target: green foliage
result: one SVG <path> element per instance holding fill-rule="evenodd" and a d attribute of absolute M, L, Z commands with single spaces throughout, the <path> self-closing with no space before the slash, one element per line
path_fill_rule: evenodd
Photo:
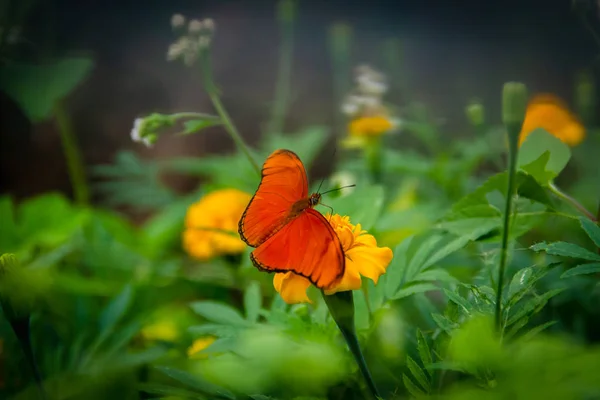
<path fill-rule="evenodd" d="M 88 58 L 64 58 L 45 64 L 36 65 L 17 63 L 12 63 L 0 67 L 0 89 L 12 98 L 17 103 L 32 122 L 40 122 L 50 117 L 57 102 L 67 96 L 90 72 L 93 66 L 93 61 Z"/>
<path fill-rule="evenodd" d="M 262 162 L 274 149 L 285 148 L 297 152 L 309 174 L 310 191 L 336 189 L 346 179 L 356 187 L 327 193 L 317 210 L 346 216 L 368 236 L 347 238 L 342 246 L 387 246 L 394 249 L 391 264 L 381 266 L 380 253 L 364 253 L 364 260 L 386 269 L 382 275 L 362 270 L 362 289 L 326 297 L 312 284 L 307 290 L 312 303 L 288 305 L 274 289 L 273 275 L 256 270 L 250 261 L 250 248 L 207 259 L 194 259 L 181 248 L 189 206 L 217 188 L 236 188 L 252 195 L 260 181 L 245 152 L 147 161 L 132 152 L 119 151 L 113 163 L 91 168 L 102 206 L 76 206 L 62 194 L 48 193 L 18 201 L 6 195 L 0 198 L 0 398 L 36 399 L 40 382 L 49 398 L 72 399 L 138 398 L 259 400 L 362 399 L 368 396 L 355 338 L 382 399 L 431 398 L 599 398 L 597 372 L 600 366 L 597 331 L 600 263 L 600 227 L 587 211 L 582 218 L 560 203 L 566 201 L 580 211 L 585 207 L 557 191 L 555 181 L 569 191 L 578 185 L 582 205 L 596 204 L 597 164 L 589 154 L 584 160 L 550 132 L 539 129 L 529 134 L 519 150 L 504 286 L 498 284 L 501 239 L 509 173 L 504 169 L 506 128 L 478 117 L 474 132 L 450 138 L 430 108 L 412 101 L 401 106 L 401 115 L 389 104 L 389 113 L 402 118 L 399 133 L 371 139 L 370 146 L 381 150 L 377 159 L 366 149 L 348 150 L 341 143 L 328 146 L 334 136 L 327 125 L 306 126 L 293 134 L 267 133 L 248 154 Z M 57 101 L 65 98 L 88 74 L 92 64 L 88 59 L 66 59 L 47 65 L 8 64 L 0 69 L 0 89 L 14 99 L 34 123 L 49 118 Z M 141 121 L 148 140 L 154 143 L 163 128 L 175 129 L 184 136 L 231 122 L 218 106 L 218 116 L 201 113 L 152 114 Z M 186 195 L 178 193 L 167 185 L 173 173 L 199 179 L 199 186 Z M 334 175 L 315 179 L 311 170 L 321 158 L 333 162 Z M 201 245 L 215 246 L 214 236 Z M 26 361 L 34 359 L 36 375 Z M 135 224 L 124 213 L 136 214 Z M 349 71 L 349 66 L 337 65 L 335 69 Z M 239 214 L 225 218 L 237 222 Z"/>

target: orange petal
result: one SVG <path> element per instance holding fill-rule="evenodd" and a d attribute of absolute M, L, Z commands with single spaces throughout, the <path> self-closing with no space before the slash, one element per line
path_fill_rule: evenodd
<path fill-rule="evenodd" d="M 285 273 L 276 273 L 273 280 L 274 288 L 281 296 L 285 302 L 289 304 L 302 303 L 312 303 L 306 292 L 311 284 L 309 280 L 299 275 L 289 272 Z"/>

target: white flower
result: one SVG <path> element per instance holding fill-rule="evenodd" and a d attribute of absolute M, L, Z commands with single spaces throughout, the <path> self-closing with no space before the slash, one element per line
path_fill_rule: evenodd
<path fill-rule="evenodd" d="M 378 76 L 373 74 L 364 74 L 356 77 L 358 88 L 362 93 L 370 95 L 382 95 L 388 90 L 388 86 L 382 76 Z"/>
<path fill-rule="evenodd" d="M 204 27 L 203 22 L 200 21 L 196 19 L 194 19 L 189 22 L 188 27 L 188 32 L 192 34 L 198 34 L 202 31 Z"/>
<path fill-rule="evenodd" d="M 333 174 L 330 179 L 333 188 L 340 188 L 345 187 L 339 191 L 341 197 L 345 196 L 349 194 L 356 189 L 354 186 L 349 186 L 356 183 L 356 177 L 352 173 L 345 171 L 340 171 Z"/>
<path fill-rule="evenodd" d="M 207 32 L 208 33 L 212 34 L 214 32 L 215 28 L 215 24 L 213 20 L 214 19 L 209 18 L 205 18 L 202 23 L 204 28 Z"/>
<path fill-rule="evenodd" d="M 134 125 L 131 131 L 130 135 L 133 142 L 143 143 L 147 147 L 152 147 L 152 143 L 149 137 L 145 136 L 142 136 L 142 131 L 144 120 L 143 118 L 136 118 L 134 121 Z"/>
<path fill-rule="evenodd" d="M 177 28 L 182 27 L 185 23 L 185 18 L 183 15 L 179 14 L 174 14 L 171 19 L 171 25 L 173 28 Z"/>

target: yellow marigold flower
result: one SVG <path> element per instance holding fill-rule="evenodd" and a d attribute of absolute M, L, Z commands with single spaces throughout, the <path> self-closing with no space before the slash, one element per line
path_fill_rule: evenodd
<path fill-rule="evenodd" d="M 143 328 L 141 333 L 144 338 L 148 340 L 158 340 L 168 342 L 173 342 L 178 338 L 179 334 L 179 329 L 173 321 L 166 320 L 151 324 Z"/>
<path fill-rule="evenodd" d="M 393 128 L 393 123 L 389 118 L 383 115 L 376 115 L 374 116 L 365 116 L 354 119 L 349 124 L 348 128 L 350 136 L 363 137 L 375 137 L 379 136 Z"/>
<path fill-rule="evenodd" d="M 205 355 L 199 353 L 209 347 L 216 339 L 213 337 L 202 337 L 197 339 L 196 339 L 188 349 L 187 354 L 189 358 L 205 358 Z"/>
<path fill-rule="evenodd" d="M 237 234 L 238 222 L 251 198 L 250 194 L 234 189 L 224 189 L 215 191 L 205 196 L 198 202 L 189 207 L 185 220 L 186 229 L 183 233 L 183 246 L 186 252 L 197 259 L 205 260 L 215 256 L 226 254 L 235 254 L 243 252 L 246 246 Z"/>
<path fill-rule="evenodd" d="M 350 223 L 349 217 L 336 214 L 326 216 L 339 238 L 343 248 L 346 259 L 345 266 L 345 272 L 339 284 L 334 288 L 324 293 L 329 295 L 336 292 L 360 289 L 362 284 L 362 276 L 370 278 L 376 285 L 380 276 L 385 272 L 393 256 L 391 249 L 386 247 L 378 247 L 375 237 L 362 230 L 360 224 L 354 225 Z M 275 274 L 273 283 L 275 288 L 288 304 L 307 302 L 311 302 L 306 292 L 311 284 L 309 280 L 291 272 Z"/>
<path fill-rule="evenodd" d="M 585 137 L 585 128 L 579 121 L 575 115 L 570 112 L 568 107 L 561 99 L 554 95 L 550 94 L 540 94 L 532 98 L 528 105 L 524 122 L 521 131 L 519 141 L 520 145 L 530 133 L 538 128 L 542 128 L 570 146 L 575 146 L 581 143 Z"/>

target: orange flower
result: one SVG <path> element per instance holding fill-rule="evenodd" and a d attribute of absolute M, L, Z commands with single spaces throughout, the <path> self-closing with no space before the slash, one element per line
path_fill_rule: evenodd
<path fill-rule="evenodd" d="M 336 214 L 327 217 L 339 238 L 346 258 L 344 274 L 339 284 L 334 288 L 325 292 L 328 295 L 336 292 L 361 289 L 362 277 L 370 278 L 376 284 L 380 276 L 384 274 L 393 256 L 391 249 L 377 246 L 376 238 L 360 228 L 360 223 L 355 226 L 350 223 L 349 217 Z M 288 304 L 307 302 L 311 302 L 307 295 L 306 291 L 311 284 L 309 280 L 292 272 L 275 274 L 273 283 L 275 288 Z"/>
<path fill-rule="evenodd" d="M 585 137 L 585 129 L 576 116 L 571 113 L 568 107 L 561 99 L 554 95 L 550 94 L 540 94 L 533 97 L 530 101 L 528 105 L 525 118 L 519 138 L 519 144 L 521 144 L 529 134 L 537 128 L 541 128 L 558 138 L 566 144 L 570 146 L 575 146 L 581 143 Z"/>
<path fill-rule="evenodd" d="M 376 137 L 391 130 L 394 126 L 392 121 L 387 116 L 381 115 L 375 115 L 373 116 L 363 116 L 355 119 L 350 122 L 348 128 L 350 136 L 361 137 Z"/>
<path fill-rule="evenodd" d="M 215 256 L 226 254 L 235 254 L 243 252 L 247 245 L 237 236 L 238 222 L 251 198 L 250 194 L 234 189 L 224 189 L 215 191 L 206 195 L 198 202 L 189 207 L 185 220 L 186 229 L 183 233 L 183 246 L 186 252 L 197 259 L 205 260 Z"/>

